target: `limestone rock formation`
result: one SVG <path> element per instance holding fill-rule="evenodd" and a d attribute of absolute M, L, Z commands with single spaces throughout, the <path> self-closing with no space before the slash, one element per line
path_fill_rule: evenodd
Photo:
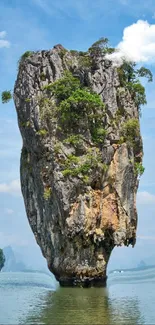
<path fill-rule="evenodd" d="M 50 50 L 31 53 L 21 61 L 14 91 L 14 99 L 17 111 L 19 126 L 23 140 L 23 145 L 21 157 L 21 185 L 28 219 L 33 232 L 51 271 L 62 286 L 77 285 L 83 286 L 98 285 L 104 285 L 106 281 L 106 268 L 111 253 L 114 247 L 130 244 L 134 246 L 136 238 L 137 217 L 136 206 L 136 195 L 138 184 L 138 167 L 141 163 L 142 157 L 142 144 L 139 126 L 139 115 L 138 108 L 129 90 L 121 85 L 118 70 L 109 60 L 99 55 L 93 58 L 88 53 L 84 54 L 76 51 L 67 51 L 60 44 Z M 70 88 L 71 93 L 67 93 Z"/>

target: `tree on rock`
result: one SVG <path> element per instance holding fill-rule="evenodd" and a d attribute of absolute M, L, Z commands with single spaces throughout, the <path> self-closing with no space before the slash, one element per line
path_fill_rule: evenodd
<path fill-rule="evenodd" d="M 2 92 L 1 96 L 2 102 L 3 104 L 7 103 L 12 99 L 12 95 L 10 90 L 6 90 Z"/>

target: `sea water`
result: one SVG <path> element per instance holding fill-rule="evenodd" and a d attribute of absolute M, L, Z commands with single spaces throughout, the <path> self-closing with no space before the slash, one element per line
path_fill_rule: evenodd
<path fill-rule="evenodd" d="M 0 324 L 30 324 L 55 325 L 60 324 L 74 325 L 103 324 L 101 325 L 124 324 L 124 325 L 131 324 L 155 324 L 155 269 L 120 273 L 114 273 L 110 274 L 108 279 L 107 288 L 91 288 L 87 289 L 77 288 L 60 288 L 52 276 L 39 273 L 0 273 Z"/>

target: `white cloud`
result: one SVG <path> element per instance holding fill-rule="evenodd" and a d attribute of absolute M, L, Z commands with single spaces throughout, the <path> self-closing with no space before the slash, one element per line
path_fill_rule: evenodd
<path fill-rule="evenodd" d="M 17 195 L 21 196 L 21 192 L 20 181 L 17 179 L 18 180 L 14 180 L 7 184 L 5 183 L 1 183 L 0 186 L 0 193 L 8 193 L 13 195 Z"/>
<path fill-rule="evenodd" d="M 124 29 L 122 41 L 117 45 L 118 52 L 112 54 L 107 56 L 110 59 L 117 65 L 121 64 L 123 60 L 123 58 L 139 63 L 145 62 L 146 63 L 155 63 L 155 24 L 150 25 L 147 21 L 142 20 L 138 20 L 137 22 L 129 26 Z"/>
<path fill-rule="evenodd" d="M 7 31 L 1 31 L 0 34 L 0 48 L 9 48 L 10 46 L 10 42 L 9 41 L 4 39 L 5 38 L 7 33 L 5 32 Z"/>
<path fill-rule="evenodd" d="M 141 205 L 155 204 L 155 195 L 148 193 L 150 192 L 144 191 L 142 192 L 138 192 L 137 197 L 137 203 Z"/>
<path fill-rule="evenodd" d="M 0 48 L 9 48 L 10 46 L 10 42 L 6 40 L 0 40 Z"/>

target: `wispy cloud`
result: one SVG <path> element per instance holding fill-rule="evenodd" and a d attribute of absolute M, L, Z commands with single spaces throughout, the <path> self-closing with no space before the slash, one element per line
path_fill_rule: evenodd
<path fill-rule="evenodd" d="M 34 4 L 44 11 L 47 15 L 60 17 L 61 15 L 71 17 L 77 17 L 84 21 L 90 21 L 95 18 L 100 17 L 102 14 L 101 24 L 104 25 L 104 21 L 103 16 L 107 16 L 109 12 L 110 14 L 115 12 L 115 17 L 118 13 L 119 17 L 121 14 L 129 14 L 134 17 L 144 17 L 148 13 L 153 15 L 155 8 L 155 4 L 154 0 L 149 0 L 145 1 L 141 0 L 136 1 L 130 0 L 115 0 L 115 7 L 113 0 L 98 0 L 94 1 L 86 0 L 59 0 L 55 1 L 47 0 L 32 0 L 33 4 Z M 103 23 L 102 21 L 103 18 Z"/>
<path fill-rule="evenodd" d="M 34 4 L 35 4 L 41 8 L 45 13 L 49 15 L 53 15 L 55 12 L 53 5 L 52 3 L 51 6 L 47 0 L 33 0 Z"/>
<path fill-rule="evenodd" d="M 137 203 L 141 205 L 155 204 L 155 195 L 152 194 L 146 191 L 142 191 L 144 192 L 139 192 L 137 195 Z"/>
<path fill-rule="evenodd" d="M 137 14 L 141 12 L 141 13 L 144 12 L 142 13 L 150 12 L 150 13 L 154 11 L 155 5 L 155 4 L 154 0 L 148 0 L 146 1 L 142 0 L 138 0 L 133 2 L 133 0 L 119 0 L 120 4 L 124 5 L 129 10 L 135 11 L 133 13 L 133 14 Z"/>
<path fill-rule="evenodd" d="M 141 235 L 143 236 L 140 235 L 136 237 L 142 240 L 153 240 L 154 241 L 155 240 L 155 236 L 145 236 Z"/>
<path fill-rule="evenodd" d="M 33 0 L 33 3 L 42 9 L 46 14 L 51 15 L 55 14 L 59 15 L 63 15 L 74 18 L 72 17 L 76 16 L 82 20 L 86 21 L 96 17 L 103 13 L 113 10 L 113 1 L 111 0 L 105 0 L 107 1 L 101 0 L 92 1 L 86 0 L 67 0 L 61 1 L 63 0 L 57 0 L 56 2 L 49 0 Z M 121 4 L 119 0 L 115 0 L 118 5 Z M 115 7 L 115 10 L 117 10 L 117 7 Z"/>
<path fill-rule="evenodd" d="M 1 183 L 0 186 L 0 193 L 7 193 L 9 194 L 21 196 L 21 191 L 20 182 L 17 178 L 17 180 L 14 180 L 9 183 Z"/>
<path fill-rule="evenodd" d="M 9 48 L 11 44 L 10 43 L 9 41 L 4 39 L 5 38 L 7 33 L 5 32 L 7 31 L 1 31 L 0 34 L 0 48 Z"/>

